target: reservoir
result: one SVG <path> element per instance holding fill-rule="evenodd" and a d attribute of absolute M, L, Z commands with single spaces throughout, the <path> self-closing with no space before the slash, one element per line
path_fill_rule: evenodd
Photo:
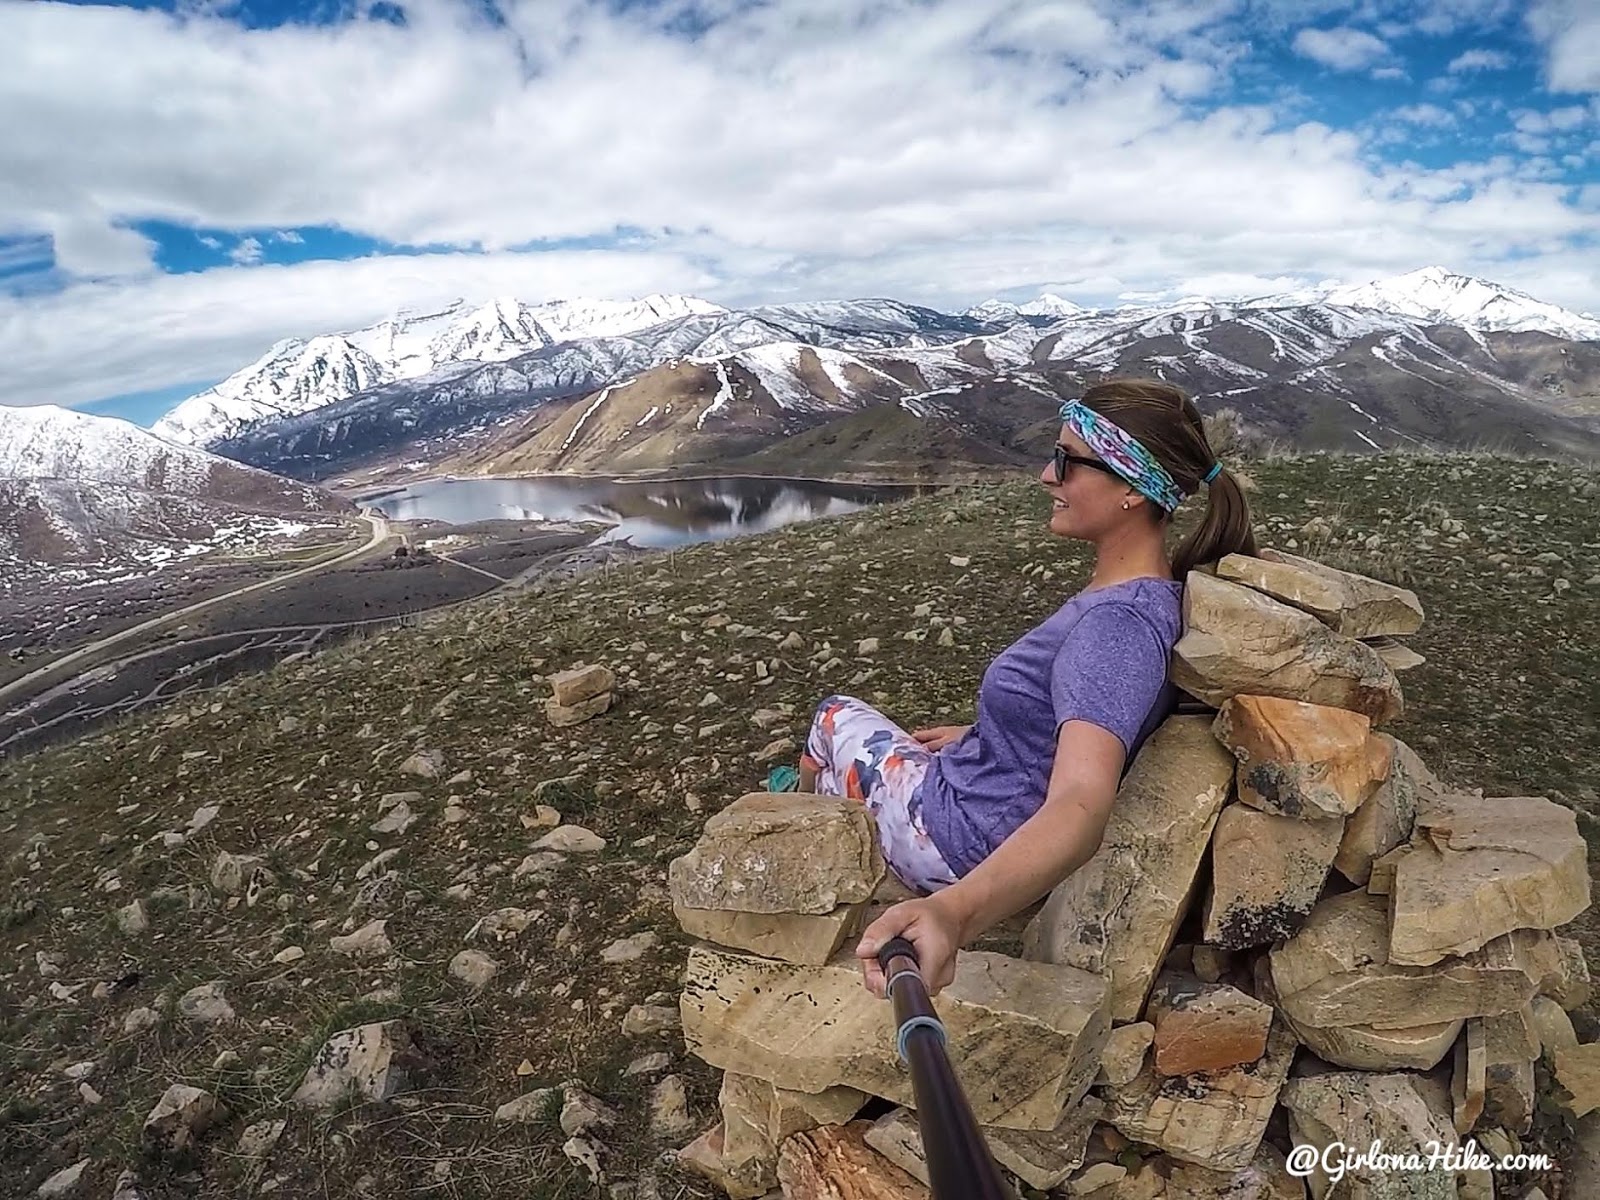
<path fill-rule="evenodd" d="M 566 521 L 595 519 L 614 525 L 599 541 L 627 541 L 638 547 L 666 548 L 757 533 L 799 521 L 842 514 L 935 490 L 929 485 L 871 485 L 749 476 L 659 480 L 613 480 L 600 477 L 547 476 L 532 478 L 423 480 L 365 502 L 397 520 L 434 520 L 458 525 L 493 519 Z"/>

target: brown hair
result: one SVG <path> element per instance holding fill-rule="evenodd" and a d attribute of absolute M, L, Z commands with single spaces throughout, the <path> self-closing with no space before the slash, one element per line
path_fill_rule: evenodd
<path fill-rule="evenodd" d="M 1206 491 L 1206 509 L 1198 527 L 1179 545 L 1172 558 L 1173 576 L 1181 582 L 1195 566 L 1211 563 L 1230 553 L 1257 554 L 1248 498 L 1226 464 L 1208 486 L 1202 479 L 1217 460 L 1209 444 L 1202 416 L 1193 400 L 1178 388 L 1161 380 L 1112 379 L 1087 389 L 1081 402 L 1132 435 L 1162 464 L 1184 494 Z M 1168 518 L 1157 504 L 1147 506 L 1158 523 Z"/>

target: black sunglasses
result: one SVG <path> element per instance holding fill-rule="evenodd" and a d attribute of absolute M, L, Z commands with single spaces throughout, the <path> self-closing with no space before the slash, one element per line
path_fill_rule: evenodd
<path fill-rule="evenodd" d="M 1058 442 L 1053 448 L 1052 463 L 1055 480 L 1058 485 L 1064 483 L 1067 475 L 1068 463 L 1100 470 L 1117 478 L 1115 470 L 1101 460 L 1075 454 Z"/>

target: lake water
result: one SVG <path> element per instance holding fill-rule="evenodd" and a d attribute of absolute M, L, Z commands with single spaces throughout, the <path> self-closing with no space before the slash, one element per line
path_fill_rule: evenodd
<path fill-rule="evenodd" d="M 597 520 L 616 523 L 601 540 L 628 540 L 635 546 L 663 548 L 757 533 L 799 521 L 852 512 L 871 505 L 907 498 L 933 489 L 922 485 L 871 485 L 750 477 L 724 477 L 674 480 L 618 481 L 596 478 L 549 476 L 513 479 L 460 479 L 423 481 L 366 502 L 394 519 L 427 519 L 459 524 L 495 519 L 536 520 Z"/>

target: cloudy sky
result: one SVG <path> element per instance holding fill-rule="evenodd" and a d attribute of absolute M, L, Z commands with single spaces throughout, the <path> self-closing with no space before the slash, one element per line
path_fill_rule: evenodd
<path fill-rule="evenodd" d="M 957 310 L 992 296 L 1022 301 L 1047 289 L 1091 305 L 1187 294 L 1246 296 L 1322 279 L 1357 282 L 1435 264 L 1501 281 L 1574 309 L 1600 312 L 1600 5 L 1593 0 L 362 0 L 165 0 L 107 5 L 0 0 L 0 404 L 58 403 L 145 420 L 248 363 L 280 338 L 357 328 L 411 305 L 511 294 L 526 300 L 686 291 L 727 305 L 880 295 Z"/>

